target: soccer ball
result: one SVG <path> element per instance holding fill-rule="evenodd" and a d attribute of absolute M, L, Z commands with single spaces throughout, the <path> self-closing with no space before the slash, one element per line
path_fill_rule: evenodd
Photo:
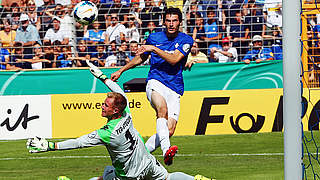
<path fill-rule="evenodd" d="M 81 2 L 80 2 L 74 7 L 73 12 L 73 16 L 76 22 L 77 22 L 83 25 L 88 25 L 93 23 L 96 19 L 98 15 L 98 10 L 95 4 L 89 1 L 83 1 Z"/>

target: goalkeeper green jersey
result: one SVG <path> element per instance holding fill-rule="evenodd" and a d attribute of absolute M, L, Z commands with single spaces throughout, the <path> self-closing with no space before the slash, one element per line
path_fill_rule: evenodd
<path fill-rule="evenodd" d="M 75 139 L 72 139 L 57 143 L 57 149 L 61 150 L 66 149 L 72 149 L 86 147 L 90 147 L 100 145 L 104 145 L 107 149 L 110 155 L 115 172 L 116 176 L 122 179 L 135 178 L 139 176 L 142 171 L 148 167 L 152 161 L 153 156 L 148 152 L 141 137 L 137 131 L 133 126 L 131 114 L 128 105 L 123 113 L 121 118 L 117 119 L 109 120 L 106 125 L 99 129 L 89 134 L 80 137 Z M 107 80 L 105 84 L 108 86 L 111 91 L 121 93 L 125 98 L 126 96 L 123 91 L 117 84 L 110 80 Z"/>
<path fill-rule="evenodd" d="M 133 126 L 130 113 L 128 107 L 121 118 L 109 121 L 106 125 L 97 131 L 98 135 L 105 144 L 108 151 L 111 157 L 114 168 L 118 177 L 137 177 L 148 165 L 152 160 L 150 153 L 146 149 L 144 143 L 136 129 Z"/>

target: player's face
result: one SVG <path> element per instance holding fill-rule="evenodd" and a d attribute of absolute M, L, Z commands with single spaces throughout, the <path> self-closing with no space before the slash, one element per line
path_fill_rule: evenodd
<path fill-rule="evenodd" d="M 114 99 L 112 98 L 107 97 L 105 100 L 104 104 L 102 106 L 102 111 L 101 116 L 104 117 L 108 118 L 113 116 L 115 113 L 115 108 L 113 107 L 113 103 Z"/>
<path fill-rule="evenodd" d="M 178 33 L 179 29 L 180 23 L 178 15 L 174 14 L 168 14 L 166 15 L 165 24 L 167 31 L 168 34 L 174 34 Z"/>

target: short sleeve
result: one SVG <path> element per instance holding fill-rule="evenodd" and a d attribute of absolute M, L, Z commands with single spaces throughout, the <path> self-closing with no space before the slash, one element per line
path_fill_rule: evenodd
<path fill-rule="evenodd" d="M 183 37 L 181 40 L 181 42 L 180 42 L 178 47 L 177 48 L 184 56 L 188 55 L 190 51 L 193 44 L 193 39 L 189 36 L 185 36 L 187 37 Z"/>

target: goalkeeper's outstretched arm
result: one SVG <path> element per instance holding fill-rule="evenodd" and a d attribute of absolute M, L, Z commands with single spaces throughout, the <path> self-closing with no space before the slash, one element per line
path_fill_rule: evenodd
<path fill-rule="evenodd" d="M 86 62 L 90 68 L 90 73 L 98 79 L 102 81 L 112 92 L 116 92 L 122 94 L 127 100 L 127 98 L 124 92 L 118 84 L 109 79 L 108 78 L 99 68 L 94 65 L 88 60 Z"/>

